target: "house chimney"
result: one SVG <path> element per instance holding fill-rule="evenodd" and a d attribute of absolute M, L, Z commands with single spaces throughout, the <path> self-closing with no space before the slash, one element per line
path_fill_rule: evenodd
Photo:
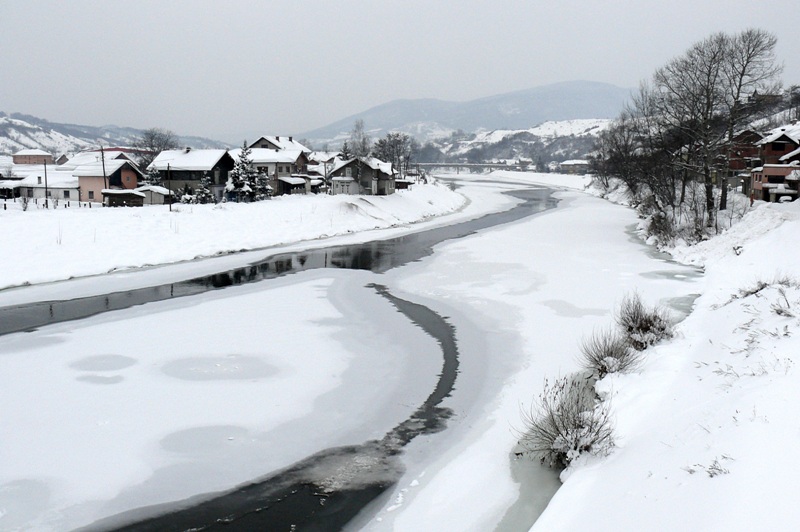
<path fill-rule="evenodd" d="M 189 153 L 191 151 L 191 147 L 187 146 L 185 149 L 185 153 Z"/>
<path fill-rule="evenodd" d="M 276 136 L 276 140 L 279 141 L 280 141 L 280 136 Z"/>
<path fill-rule="evenodd" d="M 288 137 L 289 141 L 290 142 L 294 141 L 293 140 L 293 137 L 291 136 Z"/>

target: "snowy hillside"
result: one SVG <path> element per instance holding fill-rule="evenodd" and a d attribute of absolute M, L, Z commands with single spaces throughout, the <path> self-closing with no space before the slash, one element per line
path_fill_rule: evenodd
<path fill-rule="evenodd" d="M 501 129 L 490 131 L 481 131 L 471 134 L 453 134 L 449 137 L 433 143 L 440 153 L 443 160 L 472 162 L 476 163 L 494 160 L 508 160 L 527 159 L 544 166 L 552 161 L 559 162 L 570 159 L 583 159 L 592 152 L 598 135 L 610 126 L 612 119 L 573 119 L 575 120 L 549 121 L 531 128 L 515 130 Z"/>
<path fill-rule="evenodd" d="M 41 149 L 57 156 L 66 153 L 73 153 L 87 149 L 96 148 L 100 145 L 109 146 L 130 146 L 141 133 L 138 129 L 108 125 L 100 127 L 56 123 L 35 117 L 16 113 L 10 115 L 0 112 L 0 155 L 9 155 L 23 149 Z M 231 147 L 224 143 L 200 137 L 186 136 L 178 136 L 179 144 L 199 148 L 208 148 Z"/>
<path fill-rule="evenodd" d="M 57 155 L 64 153 L 70 153 L 92 148 L 96 145 L 88 140 L 64 134 L 52 129 L 48 130 L 25 121 L 5 116 L 0 116 L 0 153 L 11 154 L 24 149 L 41 149 Z"/>

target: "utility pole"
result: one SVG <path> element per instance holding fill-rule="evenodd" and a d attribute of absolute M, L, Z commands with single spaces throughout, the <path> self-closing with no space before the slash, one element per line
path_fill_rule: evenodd
<path fill-rule="evenodd" d="M 45 208 L 49 208 L 48 205 L 48 189 L 47 168 L 47 164 L 45 159 L 44 163 L 44 167 L 45 189 Z"/>
<path fill-rule="evenodd" d="M 101 156 L 101 161 L 103 174 L 104 184 L 104 189 L 108 189 L 108 186 L 106 172 L 105 168 L 104 149 L 102 145 L 100 146 Z M 102 192 L 101 190 L 101 194 L 102 196 Z M 103 199 L 103 203 L 104 205 L 104 201 Z"/>
<path fill-rule="evenodd" d="M 172 210 L 172 200 L 171 179 L 171 174 L 170 163 L 168 163 L 167 166 L 167 173 L 168 183 L 169 197 L 168 195 L 169 201 L 169 207 L 170 213 Z"/>

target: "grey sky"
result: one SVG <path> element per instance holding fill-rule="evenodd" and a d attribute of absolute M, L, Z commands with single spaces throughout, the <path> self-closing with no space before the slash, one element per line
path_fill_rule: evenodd
<path fill-rule="evenodd" d="M 562 81 L 584 79 L 633 88 L 653 70 L 712 32 L 758 27 L 772 31 L 778 38 L 778 57 L 785 65 L 784 82 L 800 84 L 800 33 L 790 7 L 767 6 L 749 0 L 669 1 L 460 1 L 410 0 L 395 2 L 334 0 L 245 2 L 235 1 L 0 1 L 0 111 L 28 113 L 54 121 L 94 125 L 115 124 L 142 128 L 154 126 L 235 142 L 261 134 L 298 134 L 382 103 L 401 98 L 435 98 L 460 101 Z"/>

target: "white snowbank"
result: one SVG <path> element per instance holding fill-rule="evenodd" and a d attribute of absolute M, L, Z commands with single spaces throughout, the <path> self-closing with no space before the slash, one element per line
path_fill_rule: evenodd
<path fill-rule="evenodd" d="M 19 203 L 7 202 L 8 210 L 0 210 L 0 245 L 6 258 L 0 262 L 0 288 L 53 281 L 129 268 L 169 263 L 350 233 L 405 225 L 455 211 L 464 205 L 464 197 L 441 185 L 427 184 L 388 196 L 310 195 L 277 197 L 270 201 L 246 204 L 228 203 L 213 205 L 173 205 L 172 211 L 165 205 L 136 208 L 77 208 L 74 202 L 70 208 L 44 209 L 32 204 L 24 212 Z"/>
<path fill-rule="evenodd" d="M 798 437 L 796 409 L 800 399 L 800 377 L 794 360 L 800 349 L 800 293 L 798 282 L 800 202 L 785 205 L 759 204 L 739 223 L 718 236 L 697 245 L 673 250 L 678 259 L 705 267 L 704 288 L 692 314 L 679 326 L 676 339 L 647 351 L 646 362 L 639 374 L 608 377 L 599 386 L 610 394 L 615 417 L 619 448 L 606 459 L 591 459 L 573 468 L 533 530 L 737 530 L 795 530 L 800 519 L 800 508 L 795 501 L 795 488 L 800 469 L 800 459 L 794 450 Z"/>

